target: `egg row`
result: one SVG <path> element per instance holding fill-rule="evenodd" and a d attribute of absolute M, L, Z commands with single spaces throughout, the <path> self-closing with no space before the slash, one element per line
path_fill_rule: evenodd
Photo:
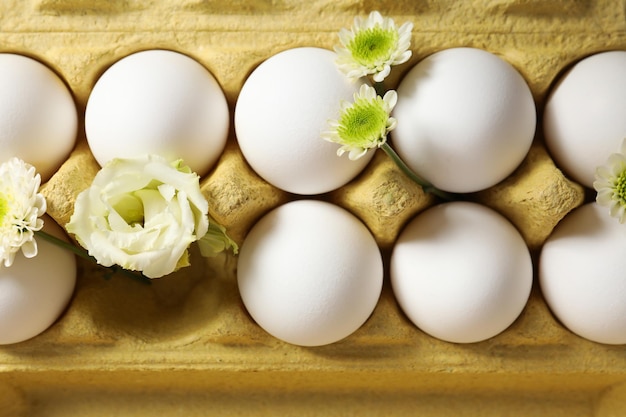
<path fill-rule="evenodd" d="M 157 50 L 134 54 L 119 61 L 105 72 L 93 88 L 85 113 L 85 129 L 91 151 L 100 165 L 117 156 L 125 157 L 154 153 L 173 159 L 181 158 L 199 175 L 205 174 L 221 154 L 227 139 L 229 120 L 228 106 L 220 87 L 212 75 L 196 61 L 179 53 Z M 51 70 L 33 59 L 13 54 L 0 54 L 0 87 L 3 92 L 0 101 L 0 159 L 5 160 L 15 155 L 35 166 L 45 181 L 55 172 L 75 145 L 78 121 L 76 108 L 71 94 L 61 80 Z"/>
<path fill-rule="evenodd" d="M 400 122 L 391 137 L 396 151 L 414 171 L 440 189 L 467 194 L 493 186 L 511 174 L 525 157 L 536 133 L 536 110 L 531 92 L 521 75 L 509 64 L 492 53 L 472 48 L 453 48 L 432 54 L 410 69 L 397 88 L 399 99 L 393 115 Z M 217 160 L 227 141 L 230 118 L 228 105 L 217 81 L 201 64 L 186 56 L 172 51 L 152 50 L 131 54 L 109 67 L 95 84 L 85 110 L 85 130 L 92 153 L 101 165 L 113 157 L 153 153 L 182 159 L 201 176 L 207 173 Z M 280 52 L 260 64 L 246 79 L 237 101 L 234 114 L 235 133 L 244 158 L 261 177 L 278 188 L 296 194 L 313 195 L 335 190 L 353 179 L 368 163 L 372 153 L 355 162 L 335 156 L 337 145 L 319 140 L 320 132 L 325 130 L 329 119 L 337 119 L 341 101 L 350 101 L 360 86 L 347 80 L 334 66 L 335 53 L 321 48 L 303 47 Z M 621 116 L 626 107 L 626 83 L 621 76 L 626 65 L 626 51 L 613 51 L 595 55 L 578 63 L 557 82 L 545 105 L 544 126 L 546 143 L 557 165 L 578 182 L 591 188 L 594 169 L 616 150 L 626 132 L 626 123 Z M 36 166 L 45 181 L 58 168 L 75 143 L 78 116 L 70 93 L 57 76 L 36 60 L 13 54 L 0 54 L 2 98 L 0 102 L 0 158 L 18 156 Z"/>
<path fill-rule="evenodd" d="M 243 304 L 254 321 L 272 336 L 292 344 L 307 346 L 318 346 L 337 342 L 357 331 L 374 312 L 383 287 L 384 261 L 373 237 L 359 219 L 344 209 L 327 202 L 314 199 L 303 199 L 286 203 L 269 212 L 253 226 L 242 246 L 238 260 L 237 283 Z M 475 203 L 458 201 L 436 205 L 419 214 L 406 225 L 393 247 L 389 261 L 390 284 L 397 303 L 408 320 L 428 335 L 452 343 L 475 343 L 494 337 L 507 329 L 519 316 L 527 304 L 533 283 L 533 260 L 521 235 L 509 221 L 494 210 Z M 606 344 L 626 344 L 626 285 L 623 274 L 626 264 L 622 253 L 626 242 L 626 229 L 617 224 L 595 203 L 588 203 L 570 213 L 557 227 L 542 249 L 539 257 L 538 282 L 548 306 L 560 323 L 575 334 L 591 341 Z"/>
<path fill-rule="evenodd" d="M 367 321 L 377 305 L 383 285 L 384 270 L 383 259 L 372 235 L 359 219 L 344 209 L 323 201 L 306 199 L 289 202 L 269 212 L 254 225 L 243 244 L 238 260 L 237 282 L 242 302 L 254 321 L 274 337 L 295 345 L 316 346 L 337 342 L 351 335 Z M 392 290 L 404 314 L 417 327 L 431 336 L 454 343 L 474 343 L 494 337 L 508 328 L 522 312 L 528 300 L 533 280 L 533 265 L 528 249 L 516 229 L 500 214 L 484 206 L 469 202 L 451 202 L 432 207 L 409 222 L 394 245 L 389 266 Z M 549 307 L 569 330 L 592 341 L 611 344 L 626 344 L 626 289 L 622 272 L 626 266 L 621 252 L 626 242 L 626 229 L 619 227 L 594 202 L 574 211 L 559 225 L 542 250 L 539 267 L 539 284 Z M 38 257 L 28 260 L 19 255 L 11 268 L 0 268 L 0 344 L 16 343 L 32 338 L 47 329 L 64 310 L 72 295 L 76 278 L 76 263 L 72 253 L 46 241 L 40 241 Z M 63 238 L 61 228 L 52 221 L 46 221 L 45 230 Z"/>
<path fill-rule="evenodd" d="M 346 210 L 323 201 L 304 199 L 290 202 L 280 206 L 263 217 L 251 230 L 243 244 L 239 255 L 237 276 L 240 295 L 247 310 L 255 321 L 271 335 L 293 344 L 311 346 L 333 343 L 350 335 L 368 319 L 377 304 L 383 284 L 383 260 L 373 237 L 362 223 Z M 470 202 L 453 202 L 435 206 L 422 213 L 409 223 L 394 246 L 390 264 L 391 283 L 395 297 L 405 314 L 416 326 L 432 336 L 451 342 L 464 343 L 478 342 L 493 337 L 506 329 L 520 314 L 527 302 L 533 279 L 533 268 L 529 251 L 519 233 L 506 219 L 489 208 Z"/>
<path fill-rule="evenodd" d="M 392 115 L 399 121 L 397 127 L 391 134 L 392 145 L 408 166 L 420 176 L 441 190 L 459 193 L 477 192 L 495 185 L 510 175 L 527 155 L 536 133 L 537 112 L 531 91 L 522 76 L 507 62 L 489 52 L 473 48 L 451 48 L 430 55 L 411 68 L 397 87 L 398 101 Z M 339 102 L 351 100 L 359 85 L 350 83 L 334 69 L 334 53 L 316 48 L 295 48 L 272 56 L 256 68 L 247 79 L 238 98 L 234 119 L 238 142 L 246 159 L 259 175 L 277 187 L 293 193 L 310 195 L 331 191 L 347 183 L 361 171 L 368 161 L 337 160 L 334 156 L 336 145 L 320 143 L 319 135 L 328 119 L 338 119 Z M 569 70 L 556 84 L 547 101 L 544 116 L 544 130 L 546 144 L 556 163 L 569 176 L 584 186 L 591 187 L 596 167 L 604 163 L 609 154 L 616 152 L 626 134 L 626 120 L 622 116 L 626 110 L 626 81 L 622 75 L 626 69 L 626 51 L 611 51 L 588 57 Z"/>

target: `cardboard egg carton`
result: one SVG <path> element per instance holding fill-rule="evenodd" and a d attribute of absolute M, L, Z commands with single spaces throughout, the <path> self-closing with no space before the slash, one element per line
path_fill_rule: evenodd
<path fill-rule="evenodd" d="M 407 415 L 612 416 L 626 413 L 626 348 L 589 342 L 569 332 L 551 315 L 536 284 L 524 312 L 508 330 L 484 342 L 464 346 L 440 341 L 421 332 L 400 312 L 386 279 L 379 304 L 364 326 L 344 340 L 328 346 L 305 348 L 285 344 L 261 330 L 245 311 L 236 288 L 236 257 L 225 253 L 207 261 L 192 252 L 192 265 L 147 286 L 118 275 L 106 280 L 102 269 L 80 260 L 77 289 L 67 311 L 49 330 L 29 341 L 0 348 L 0 416 L 127 416 L 286 415 Z M 172 49 L 198 60 L 217 78 L 227 98 L 232 115 L 239 91 L 253 68 L 276 53 L 297 46 L 333 47 L 339 28 L 350 26 L 354 17 L 376 9 L 400 23 L 413 21 L 412 60 L 392 71 L 388 85 L 395 87 L 410 67 L 432 52 L 456 46 L 470 46 L 491 51 L 513 65 L 526 79 L 536 100 L 539 124 L 534 143 L 522 165 L 500 184 L 469 197 L 504 214 L 520 231 L 535 256 L 552 229 L 567 213 L 590 198 L 589 191 L 566 178 L 554 164 L 543 144 L 540 115 L 551 86 L 569 65 L 595 52 L 626 48 L 626 14 L 623 2 L 562 0 L 392 1 L 347 0 L 281 1 L 156 0 L 152 1 L 10 0 L 0 4 L 0 44 L 3 51 L 28 55 L 48 65 L 65 81 L 75 98 L 81 122 L 76 149 L 43 188 L 51 216 L 61 224 L 68 222 L 76 195 L 89 184 L 98 169 L 86 143 L 82 121 L 88 96 L 99 76 L 113 63 L 134 52 L 147 49 Z M 353 212 L 369 227 L 386 257 L 405 222 L 437 202 L 412 184 L 381 151 L 359 177 L 340 189 L 315 198 L 328 200 Z M 295 197 L 266 184 L 243 160 L 232 127 L 227 146 L 215 168 L 201 180 L 212 214 L 240 244 L 256 220 L 269 210 Z"/>

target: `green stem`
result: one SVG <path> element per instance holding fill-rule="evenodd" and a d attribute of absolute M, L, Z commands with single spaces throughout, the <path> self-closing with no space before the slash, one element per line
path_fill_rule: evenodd
<path fill-rule="evenodd" d="M 383 97 L 386 91 L 387 91 L 385 86 L 384 81 L 380 81 L 382 82 L 373 82 L 373 87 L 378 95 L 381 97 Z"/>
<path fill-rule="evenodd" d="M 69 243 L 64 240 L 50 234 L 42 230 L 40 230 L 35 232 L 36 236 L 41 237 L 42 239 L 54 244 L 64 249 L 72 252 L 82 258 L 88 260 L 94 261 L 94 258 L 90 256 L 87 252 L 76 246 Z"/>
<path fill-rule="evenodd" d="M 97 264 L 96 259 L 90 255 L 85 250 L 67 242 L 42 230 L 35 231 L 35 235 L 53 244 L 71 252 L 84 259 L 88 260 Z M 123 268 L 117 265 L 106 268 L 115 273 L 120 273 L 128 277 L 146 284 L 150 284 L 151 280 L 141 274 L 138 274 L 132 271 Z"/>
<path fill-rule="evenodd" d="M 459 198 L 455 194 L 446 192 L 438 189 L 431 184 L 424 180 L 412 171 L 402 160 L 397 153 L 393 150 L 389 144 L 385 142 L 380 148 L 384 151 L 403 172 L 423 189 L 425 193 L 430 193 L 448 201 L 458 200 Z"/>

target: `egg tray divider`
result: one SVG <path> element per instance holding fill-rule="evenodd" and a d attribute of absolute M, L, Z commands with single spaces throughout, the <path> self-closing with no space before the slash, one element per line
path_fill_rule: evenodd
<path fill-rule="evenodd" d="M 348 410 L 363 415 L 403 415 L 419 411 L 422 416 L 467 415 L 530 415 L 611 416 L 626 413 L 626 348 L 591 343 L 565 330 L 550 313 L 535 282 L 529 303 L 517 321 L 505 332 L 485 342 L 467 345 L 450 344 L 429 337 L 413 326 L 399 310 L 386 277 L 382 296 L 371 318 L 355 334 L 335 344 L 307 349 L 282 343 L 262 331 L 245 312 L 236 288 L 236 258 L 226 254 L 206 261 L 192 253 L 192 266 L 147 286 L 118 276 L 106 281 L 101 270 L 80 260 L 78 286 L 67 311 L 49 330 L 29 341 L 0 348 L 0 416 L 188 415 L 280 415 L 330 415 Z M 592 198 L 589 191 L 565 178 L 553 163 L 542 142 L 540 123 L 545 99 L 552 84 L 569 65 L 595 52 L 626 48 L 626 8 L 623 1 L 478 0 L 470 2 L 317 0 L 310 2 L 264 0 L 223 2 L 214 0 L 153 1 L 11 0 L 0 3 L 0 43 L 3 52 L 23 53 L 48 65 L 64 79 L 76 99 L 80 122 L 77 146 L 67 161 L 42 189 L 49 201 L 49 212 L 61 225 L 68 221 L 75 195 L 88 184 L 98 168 L 87 147 L 82 122 L 89 92 L 103 71 L 122 57 L 144 49 L 173 49 L 197 59 L 217 78 L 225 93 L 232 114 L 238 93 L 250 72 L 265 59 L 285 49 L 300 46 L 333 47 L 339 28 L 349 27 L 354 16 L 377 10 L 401 23 L 413 21 L 412 60 L 393 71 L 388 84 L 394 88 L 409 68 L 432 52 L 456 46 L 478 47 L 499 55 L 518 69 L 530 86 L 537 105 L 539 124 L 533 147 L 523 164 L 501 184 L 469 197 L 504 214 L 519 228 L 536 260 L 539 249 L 555 225 L 569 211 Z M 388 261 L 389 251 L 402 226 L 416 214 L 436 203 L 410 182 L 379 152 L 362 175 L 341 189 L 318 197 L 351 210 L 369 226 Z M 242 159 L 232 127 L 228 145 L 216 167 L 201 182 L 213 214 L 240 244 L 254 222 L 271 208 L 298 197 L 277 190 L 257 177 Z"/>

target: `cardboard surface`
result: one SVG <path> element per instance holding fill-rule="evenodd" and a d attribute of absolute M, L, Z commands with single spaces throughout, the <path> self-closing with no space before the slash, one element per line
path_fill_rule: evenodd
<path fill-rule="evenodd" d="M 192 266 L 147 286 L 117 276 L 105 281 L 101 270 L 81 262 L 77 290 L 66 312 L 49 330 L 29 341 L 0 348 L 0 416 L 287 415 L 359 415 L 616 416 L 626 412 L 626 348 L 592 343 L 570 333 L 551 315 L 535 283 L 530 301 L 519 319 L 505 332 L 485 342 L 460 346 L 436 340 L 416 329 L 399 310 L 386 278 L 383 293 L 375 312 L 360 330 L 341 342 L 318 348 L 303 348 L 282 343 L 262 331 L 246 313 L 236 289 L 236 258 L 227 254 L 205 261 L 193 254 Z M 294 46 L 333 47 L 339 28 L 350 26 L 354 17 L 377 9 L 400 24 L 410 19 L 414 24 L 411 61 L 393 70 L 388 84 L 393 87 L 416 62 L 434 51 L 457 46 L 471 46 L 494 52 L 517 68 L 531 87 L 540 117 L 550 86 L 571 63 L 598 51 L 626 48 L 626 23 L 624 2 L 563 0 L 401 1 L 216 1 L 210 0 L 158 1 L 13 0 L 0 3 L 0 50 L 28 55 L 50 66 L 65 80 L 75 97 L 81 121 L 91 88 L 105 69 L 130 52 L 163 47 L 190 55 L 212 72 L 224 90 L 232 113 L 240 89 L 249 73 L 267 57 Z M 535 255 L 557 222 L 585 199 L 585 189 L 564 177 L 544 149 L 540 126 L 532 149 L 522 166 L 506 181 L 472 197 L 502 213 L 517 226 Z M 404 223 L 435 202 L 407 180 L 381 153 L 355 182 L 321 197 L 349 209 L 369 226 L 386 256 Z M 293 198 L 262 181 L 243 161 L 232 128 L 229 143 L 217 166 L 201 181 L 213 214 L 241 244 L 247 231 L 264 212 Z M 51 215 L 62 224 L 68 221 L 74 196 L 89 183 L 97 168 L 86 146 L 81 122 L 77 149 L 44 188 Z"/>

